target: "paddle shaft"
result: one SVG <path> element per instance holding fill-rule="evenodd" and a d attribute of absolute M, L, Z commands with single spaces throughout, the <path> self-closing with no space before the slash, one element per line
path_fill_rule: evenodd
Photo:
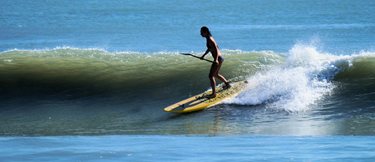
<path fill-rule="evenodd" d="M 196 56 L 192 54 L 186 53 L 182 53 L 180 54 L 187 55 L 200 59 L 208 62 L 213 63 L 213 61 L 206 59 L 203 58 L 203 59 L 200 57 Z"/>

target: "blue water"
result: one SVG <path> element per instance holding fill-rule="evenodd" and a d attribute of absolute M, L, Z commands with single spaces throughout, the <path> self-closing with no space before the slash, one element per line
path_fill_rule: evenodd
<path fill-rule="evenodd" d="M 230 161 L 374 161 L 375 103 L 375 0 L 354 1 L 350 0 L 235 0 L 231 1 L 219 0 L 194 1 L 190 0 L 165 1 L 151 0 L 124 1 L 118 0 L 98 1 L 12 0 L 0 0 L 0 161 Z M 245 89 L 238 98 L 203 112 L 185 115 L 176 115 L 163 112 L 162 108 L 190 96 L 201 92 L 209 87 L 207 77 L 209 65 L 192 58 L 181 56 L 177 52 L 191 52 L 199 56 L 205 49 L 205 41 L 198 32 L 203 24 L 209 27 L 226 60 L 221 72 L 228 78 L 242 78 L 258 85 L 251 89 Z"/>
<path fill-rule="evenodd" d="M 327 137 L 323 136 L 319 137 L 277 136 L 249 136 L 219 137 L 192 136 L 188 137 L 180 136 L 99 136 L 91 137 L 70 136 L 66 137 L 9 137 L 0 139 L 0 144 L 2 148 L 0 151 L 0 159 L 8 161 L 341 161 L 373 161 L 375 157 L 374 153 L 375 147 L 375 141 L 374 137 L 362 136 L 331 136 Z M 19 148 L 16 150 L 12 149 L 15 147 Z"/>
<path fill-rule="evenodd" d="M 10 0 L 2 0 L 0 4 L 0 50 L 15 49 L 36 49 L 53 48 L 57 46 L 67 46 L 83 48 L 101 48 L 113 51 L 204 51 L 204 41 L 199 34 L 199 29 L 203 25 L 210 27 L 221 48 L 226 49 L 238 49 L 250 51 L 255 50 L 270 50 L 284 52 L 289 50 L 297 42 L 316 42 L 323 49 L 334 53 L 349 54 L 354 51 L 373 50 L 375 42 L 375 7 L 375 2 L 371 0 L 354 1 L 348 0 L 323 0 L 311 1 L 289 0 L 260 0 L 248 1 L 244 0 L 228 1 L 223 0 L 198 2 L 189 0 L 185 1 L 165 1 L 161 2 L 156 0 L 122 1 L 112 0 L 104 2 L 100 1 L 58 1 L 38 0 L 34 1 Z"/>

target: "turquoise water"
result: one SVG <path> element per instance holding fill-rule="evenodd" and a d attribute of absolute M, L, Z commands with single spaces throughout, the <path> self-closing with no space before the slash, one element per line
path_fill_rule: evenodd
<path fill-rule="evenodd" d="M 124 1 L 111 0 L 106 2 L 98 1 L 47 1 L 41 0 L 25 2 L 21 0 L 4 0 L 0 2 L 1 39 L 0 50 L 15 49 L 36 49 L 53 48 L 57 46 L 67 46 L 83 48 L 101 48 L 109 50 L 124 51 L 204 51 L 204 41 L 199 34 L 199 30 L 202 25 L 209 26 L 222 49 L 239 49 L 248 51 L 257 50 L 271 50 L 281 52 L 288 51 L 296 42 L 318 42 L 323 49 L 330 52 L 347 54 L 362 50 L 373 50 L 375 33 L 374 6 L 375 1 L 367 0 L 358 1 L 344 0 L 324 0 L 312 1 L 290 0 L 259 0 L 249 1 L 243 0 L 227 1 L 223 0 L 217 1 L 212 0 L 201 2 L 189 0 L 185 1 L 161 2 L 156 0 Z"/>
<path fill-rule="evenodd" d="M 157 1 L 152 0 L 130 1 L 64 1 L 42 0 L 29 1 L 13 0 L 1 0 L 0 5 L 0 155 L 1 161 L 171 161 L 229 161 L 373 161 L 375 126 L 375 1 L 326 0 L 306 1 L 302 0 L 206 1 Z M 237 96 L 217 106 L 201 112 L 183 115 L 165 113 L 163 108 L 180 100 L 202 92 L 210 87 L 207 77 L 210 65 L 194 58 L 180 55 L 179 52 L 190 52 L 199 56 L 205 51 L 205 40 L 199 35 L 199 28 L 204 25 L 208 26 L 219 45 L 225 60 L 221 73 L 230 80 L 247 80 L 252 86 L 247 87 Z"/>
<path fill-rule="evenodd" d="M 373 153 L 374 149 L 374 137 L 364 136 L 297 137 L 283 136 L 250 136 L 216 137 L 194 136 L 189 137 L 183 136 L 98 136 L 92 137 L 68 136 L 66 137 L 9 137 L 0 139 L 0 143 L 3 147 L 0 151 L 0 158 L 9 161 L 372 161 L 375 157 Z M 20 148 L 17 151 L 13 150 L 14 147 Z"/>

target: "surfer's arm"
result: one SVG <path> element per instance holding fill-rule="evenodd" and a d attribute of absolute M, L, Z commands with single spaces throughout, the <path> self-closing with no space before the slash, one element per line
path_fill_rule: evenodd
<path fill-rule="evenodd" d="M 209 53 L 209 49 L 207 48 L 206 52 L 199 58 L 203 59 L 205 56 L 206 55 Z"/>

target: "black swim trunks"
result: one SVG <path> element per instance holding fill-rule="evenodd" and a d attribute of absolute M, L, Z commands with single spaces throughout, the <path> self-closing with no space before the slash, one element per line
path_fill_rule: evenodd
<path fill-rule="evenodd" d="M 225 59 L 221 56 L 219 56 L 218 59 L 219 62 L 223 62 L 224 60 Z"/>

